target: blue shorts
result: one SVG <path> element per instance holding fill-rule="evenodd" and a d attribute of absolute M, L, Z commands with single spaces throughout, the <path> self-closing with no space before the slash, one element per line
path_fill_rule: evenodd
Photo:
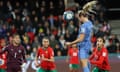
<path fill-rule="evenodd" d="M 79 48 L 79 58 L 82 59 L 86 59 L 90 56 L 89 55 L 90 50 L 88 49 L 83 48 Z"/>

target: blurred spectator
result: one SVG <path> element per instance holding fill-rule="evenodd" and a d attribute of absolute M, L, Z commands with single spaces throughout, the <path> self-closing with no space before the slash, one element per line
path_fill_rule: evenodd
<path fill-rule="evenodd" d="M 45 34 L 46 36 L 47 34 L 47 36 L 51 34 L 51 31 L 48 21 L 44 21 L 44 25 L 45 31 L 44 30 Z"/>
<path fill-rule="evenodd" d="M 94 14 L 91 14 L 91 21 L 94 23 L 96 19 Z"/>
<path fill-rule="evenodd" d="M 38 33 L 37 37 L 38 35 L 38 38 L 39 42 L 42 43 L 42 38 L 45 36 L 43 28 L 41 28 L 43 27 L 39 28 Z"/>
<path fill-rule="evenodd" d="M 50 38 L 50 45 L 54 50 L 55 48 L 58 43 L 58 41 L 56 40 L 54 35 L 51 35 Z"/>
<path fill-rule="evenodd" d="M 31 20 L 33 20 L 37 22 L 38 21 L 37 16 L 37 14 L 35 10 L 32 10 L 31 15 Z"/>
<path fill-rule="evenodd" d="M 56 44 L 54 50 L 55 56 L 62 56 L 62 54 L 59 44 Z"/>
<path fill-rule="evenodd" d="M 105 41 L 104 45 L 106 48 L 110 45 L 109 38 L 106 34 L 104 37 L 103 37 Z"/>
<path fill-rule="evenodd" d="M 65 9 L 68 10 L 75 7 L 75 1 L 73 0 L 64 0 L 65 5 Z"/>
<path fill-rule="evenodd" d="M 33 49 L 32 47 L 32 51 L 30 55 L 31 57 L 31 59 L 35 59 L 36 55 L 37 49 L 35 46 Z"/>
<path fill-rule="evenodd" d="M 7 1 L 7 3 L 6 8 L 8 12 L 14 11 L 13 10 L 13 8 L 10 1 Z"/>
<path fill-rule="evenodd" d="M 102 26 L 101 29 L 100 27 L 97 33 L 96 34 L 97 39 L 99 37 L 104 37 L 105 33 L 103 30 Z"/>
<path fill-rule="evenodd" d="M 5 39 L 3 38 L 1 38 L 0 41 L 0 48 L 4 47 L 6 44 L 7 44 Z"/>
<path fill-rule="evenodd" d="M 71 41 L 75 40 L 77 38 L 78 34 L 78 28 L 76 26 L 75 29 L 72 35 L 71 36 Z"/>
<path fill-rule="evenodd" d="M 18 34 L 21 36 L 24 35 L 25 31 L 25 29 L 23 25 L 22 24 L 18 30 Z"/>
<path fill-rule="evenodd" d="M 33 25 L 31 20 L 29 16 L 26 16 L 25 18 L 25 22 L 24 20 L 23 24 L 26 28 L 25 29 L 26 32 L 31 31 L 32 31 L 32 25 Z"/>
<path fill-rule="evenodd" d="M 58 28 L 62 25 L 63 21 L 63 19 L 62 15 L 58 15 L 57 27 Z"/>
<path fill-rule="evenodd" d="M 62 15 L 64 11 L 65 7 L 63 0 L 59 0 L 58 9 L 58 14 Z"/>
<path fill-rule="evenodd" d="M 6 24 L 3 24 L 1 28 L 0 29 L 0 37 L 3 37 L 1 38 L 8 36 L 6 35 L 7 33 L 7 28 Z"/>
<path fill-rule="evenodd" d="M 102 27 L 102 24 L 100 24 L 99 20 L 95 20 L 95 21 L 94 25 L 93 30 L 95 34 L 100 30 L 98 29 Z"/>
<path fill-rule="evenodd" d="M 45 23 L 47 20 L 46 16 L 42 16 L 40 20 L 41 23 Z M 49 24 L 49 23 L 48 23 Z M 50 25 L 49 26 L 50 26 Z"/>
<path fill-rule="evenodd" d="M 96 42 L 97 38 L 95 34 L 93 34 L 91 38 L 92 46 L 95 47 L 96 46 Z"/>
<path fill-rule="evenodd" d="M 106 20 L 103 12 L 101 10 L 101 12 L 97 14 L 99 14 L 98 18 L 101 23 L 105 20 Z"/>
<path fill-rule="evenodd" d="M 30 58 L 30 55 L 32 51 L 32 47 L 29 42 L 29 39 L 26 33 L 23 37 L 23 46 L 25 47 L 26 53 L 27 58 Z"/>
<path fill-rule="evenodd" d="M 67 56 L 68 49 L 65 45 L 63 51 L 62 49 L 62 54 L 63 56 Z"/>
<path fill-rule="evenodd" d="M 28 31 L 30 32 L 27 32 L 28 38 L 29 36 L 29 41 L 31 42 L 29 42 L 31 45 L 34 40 L 35 35 L 34 34 L 32 31 Z"/>
<path fill-rule="evenodd" d="M 77 12 L 76 11 L 75 16 L 73 20 L 74 22 L 74 26 L 79 27 L 79 22 L 78 18 L 79 16 Z"/>
<path fill-rule="evenodd" d="M 55 20 L 53 15 L 51 13 L 50 16 L 48 20 L 48 21 L 50 25 L 51 30 L 53 27 L 54 29 L 55 24 Z"/>
<path fill-rule="evenodd" d="M 14 23 L 15 27 L 18 29 L 20 29 L 20 26 L 23 25 L 20 15 L 17 15 L 16 18 L 13 23 Z"/>
<path fill-rule="evenodd" d="M 4 13 L 3 15 L 4 11 L 3 1 L 0 1 L 0 19 L 3 19 L 4 15 L 3 17 Z"/>
<path fill-rule="evenodd" d="M 8 39 L 8 44 L 12 44 L 12 36 L 9 36 Z"/>
<path fill-rule="evenodd" d="M 120 42 L 116 44 L 117 48 L 117 52 L 119 55 L 120 51 Z"/>
<path fill-rule="evenodd" d="M 66 30 L 64 37 L 66 41 L 70 42 L 71 40 L 72 42 L 72 38 L 69 30 Z"/>
<path fill-rule="evenodd" d="M 46 7 L 46 2 L 43 0 L 42 0 L 41 5 L 41 7 Z"/>
<path fill-rule="evenodd" d="M 34 40 L 32 44 L 33 49 L 34 48 L 39 48 L 37 47 L 41 46 L 37 36 L 36 37 L 35 35 Z"/>
<path fill-rule="evenodd" d="M 75 29 L 74 22 L 71 20 L 69 23 L 69 24 L 67 28 L 70 34 L 72 34 L 73 33 Z"/>
<path fill-rule="evenodd" d="M 12 26 L 11 24 L 11 28 L 10 31 L 11 29 L 10 33 L 11 35 L 17 33 L 17 30 L 14 24 Z"/>
<path fill-rule="evenodd" d="M 27 12 L 31 10 L 31 7 L 29 7 L 29 3 L 26 1 L 25 1 L 23 6 L 24 8 L 25 11 L 26 9 L 25 14 L 23 10 L 23 14 L 25 17 L 28 13 Z"/>
<path fill-rule="evenodd" d="M 61 51 L 57 51 L 57 56 L 63 56 Z"/>
<path fill-rule="evenodd" d="M 50 1 L 49 4 L 49 14 L 54 14 L 57 13 L 53 11 L 56 11 L 54 9 L 54 5 L 52 1 Z"/>
<path fill-rule="evenodd" d="M 55 27 L 54 27 L 51 29 L 51 33 L 55 36 L 57 37 L 58 31 L 59 30 Z"/>
<path fill-rule="evenodd" d="M 119 42 L 119 40 L 116 35 L 113 34 L 111 35 L 109 40 L 110 44 L 108 47 L 108 51 L 111 53 L 118 51 L 117 50 L 117 45 Z"/>
<path fill-rule="evenodd" d="M 63 35 L 65 34 L 66 28 L 65 24 L 63 22 L 59 28 L 58 35 L 58 36 Z"/>
<path fill-rule="evenodd" d="M 17 1 L 16 0 L 14 9 L 15 15 L 21 15 L 22 10 L 22 6 L 21 6 L 19 1 Z M 16 18 L 15 17 L 15 19 L 16 19 Z"/>
<path fill-rule="evenodd" d="M 61 50 L 63 50 L 65 46 L 65 40 L 63 35 L 62 34 L 59 38 L 59 43 Z"/>
<path fill-rule="evenodd" d="M 105 21 L 104 20 L 103 25 L 102 27 L 104 32 L 109 35 L 111 28 L 110 30 L 110 25 Z"/>
<path fill-rule="evenodd" d="M 33 25 L 33 29 L 34 31 L 32 32 L 36 33 L 36 27 L 38 26 L 39 20 L 37 16 L 36 15 L 33 19 L 33 23 L 32 21 Z"/>
<path fill-rule="evenodd" d="M 39 11 L 38 12 L 38 17 L 41 19 L 42 16 L 46 16 L 46 12 L 45 7 L 40 7 Z"/>

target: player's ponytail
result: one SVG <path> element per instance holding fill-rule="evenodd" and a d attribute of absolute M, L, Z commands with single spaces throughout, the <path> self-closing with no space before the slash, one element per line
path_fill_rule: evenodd
<path fill-rule="evenodd" d="M 93 13 L 97 13 L 93 10 L 94 7 L 97 3 L 97 1 L 91 1 L 89 2 L 83 6 L 82 10 L 80 10 L 78 11 L 79 17 L 82 16 L 86 17 L 87 16 L 91 13 L 89 12 Z"/>

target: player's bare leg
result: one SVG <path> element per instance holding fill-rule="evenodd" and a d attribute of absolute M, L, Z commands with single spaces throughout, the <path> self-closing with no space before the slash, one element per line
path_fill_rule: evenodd
<path fill-rule="evenodd" d="M 83 70 L 86 68 L 86 69 L 90 69 L 88 67 L 88 59 L 81 59 L 81 61 L 80 59 Z"/>

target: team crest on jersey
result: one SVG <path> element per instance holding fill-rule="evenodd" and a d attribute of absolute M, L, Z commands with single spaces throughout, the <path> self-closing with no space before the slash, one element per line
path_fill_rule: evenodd
<path fill-rule="evenodd" d="M 77 56 L 77 53 L 75 52 L 74 51 L 73 56 Z"/>
<path fill-rule="evenodd" d="M 102 52 L 104 53 L 101 55 L 105 57 L 107 55 L 106 52 Z"/>
<path fill-rule="evenodd" d="M 20 53 L 23 51 L 19 50 L 17 51 Z"/>
<path fill-rule="evenodd" d="M 81 28 L 80 31 L 82 33 L 86 32 L 85 31 L 85 28 Z"/>

